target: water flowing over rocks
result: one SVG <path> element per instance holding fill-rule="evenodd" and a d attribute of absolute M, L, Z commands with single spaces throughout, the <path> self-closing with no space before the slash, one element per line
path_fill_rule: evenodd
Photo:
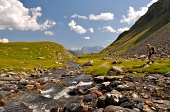
<path fill-rule="evenodd" d="M 51 72 L 49 72 L 39 75 L 39 77 L 35 77 L 31 75 L 19 77 L 15 76 L 11 77 L 4 76 L 0 76 L 0 112 L 170 112 L 170 72 L 163 74 L 147 74 L 143 77 L 134 77 L 129 73 L 123 73 L 123 75 L 111 76 L 99 76 L 95 77 L 81 73 L 80 74 L 80 70 L 82 66 L 77 64 L 72 61 L 65 62 L 70 65 L 70 67 L 57 69 Z"/>

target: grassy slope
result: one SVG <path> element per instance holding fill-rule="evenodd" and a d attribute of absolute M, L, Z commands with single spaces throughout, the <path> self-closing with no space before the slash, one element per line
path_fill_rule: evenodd
<path fill-rule="evenodd" d="M 51 70 L 61 67 L 65 67 L 68 65 L 64 64 L 63 65 L 64 60 L 24 60 L 8 59 L 0 59 L 0 66 L 1 70 L 0 68 L 0 73 L 4 73 L 12 71 L 13 72 L 21 72 L 23 71 L 27 73 L 31 73 L 32 70 L 34 70 L 34 68 L 45 70 Z"/>
<path fill-rule="evenodd" d="M 129 31 L 123 32 L 125 33 L 120 34 L 116 41 L 115 41 L 107 47 L 100 53 L 111 53 L 116 55 L 120 55 L 126 52 L 130 49 L 134 47 L 145 39 L 146 39 L 151 35 L 160 29 L 164 26 L 169 23 L 170 14 L 170 10 L 167 11 L 163 13 L 164 12 L 160 12 L 160 14 L 157 14 L 158 11 L 162 9 L 155 7 L 155 9 L 150 12 L 147 13 L 143 16 L 131 27 Z M 154 5 L 160 6 L 162 4 L 158 3 Z"/>
<path fill-rule="evenodd" d="M 72 57 L 72 56 L 64 47 L 59 44 L 52 42 L 47 42 L 43 41 L 45 42 L 16 42 L 4 43 L 0 43 L 0 59 L 17 59 L 26 60 L 37 59 L 39 57 L 43 57 L 48 60 L 49 59 L 60 59 Z"/>
<path fill-rule="evenodd" d="M 65 66 L 67 65 L 63 64 L 60 63 L 62 63 L 66 60 L 67 60 L 73 57 L 62 45 L 53 42 L 49 42 L 46 41 L 42 42 L 16 42 L 4 43 L 0 43 L 0 69 L 1 67 L 0 73 L 2 73 L 10 71 L 23 71 L 24 68 L 24 71 L 29 72 L 35 68 L 47 69 L 49 70 L 60 67 Z M 43 57 L 44 59 L 45 60 L 36 59 L 39 57 Z"/>

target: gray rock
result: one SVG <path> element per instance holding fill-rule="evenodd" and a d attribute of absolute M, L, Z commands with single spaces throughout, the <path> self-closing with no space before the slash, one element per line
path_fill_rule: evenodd
<path fill-rule="evenodd" d="M 148 79 L 151 80 L 157 80 L 159 78 L 152 76 L 148 76 Z"/>
<path fill-rule="evenodd" d="M 133 111 L 136 112 L 142 112 L 137 108 L 133 108 Z"/>
<path fill-rule="evenodd" d="M 104 76 L 96 76 L 98 77 L 94 77 L 94 82 L 99 83 L 103 82 L 105 78 Z"/>
<path fill-rule="evenodd" d="M 110 82 L 109 80 L 108 82 L 104 82 L 101 84 L 105 87 L 109 86 Z"/>
<path fill-rule="evenodd" d="M 0 76 L 0 81 L 18 81 L 18 79 L 14 78 L 6 77 Z"/>
<path fill-rule="evenodd" d="M 21 78 L 23 79 L 20 79 L 20 83 L 23 85 L 27 85 L 28 83 L 28 82 L 25 78 Z"/>
<path fill-rule="evenodd" d="M 106 96 L 104 94 L 102 97 L 101 95 L 98 99 L 98 100 L 97 104 L 99 108 L 105 108 L 106 104 Z"/>
<path fill-rule="evenodd" d="M 170 101 L 166 100 L 156 100 L 152 101 L 154 102 L 156 108 L 162 111 L 167 111 L 168 112 L 168 109 L 170 109 Z"/>
<path fill-rule="evenodd" d="M 111 76 L 112 75 L 119 75 L 124 74 L 124 72 L 120 67 L 116 66 L 112 66 L 108 72 L 107 75 Z"/>
<path fill-rule="evenodd" d="M 80 103 L 70 103 L 72 104 L 68 104 L 65 108 L 65 112 L 83 112 L 83 105 L 82 107 Z"/>
<path fill-rule="evenodd" d="M 111 92 L 107 93 L 106 94 L 106 103 L 107 105 L 111 105 L 118 104 L 120 102 L 120 98 L 122 98 L 122 93 L 117 91 L 118 90 L 112 90 Z"/>
<path fill-rule="evenodd" d="M 120 91 L 127 90 L 134 90 L 135 85 L 131 82 L 126 82 L 126 84 L 122 84 L 117 86 L 116 89 L 116 90 Z"/>
<path fill-rule="evenodd" d="M 92 66 L 93 64 L 93 60 L 89 60 L 89 61 L 83 64 L 82 66 Z"/>
<path fill-rule="evenodd" d="M 12 72 L 7 72 L 7 74 L 12 75 L 16 75 L 18 73 Z"/>
<path fill-rule="evenodd" d="M 4 112 L 32 112 L 32 110 L 23 103 L 21 102 L 12 102 L 8 103 L 8 104 L 4 106 Z"/>
<path fill-rule="evenodd" d="M 125 77 L 123 76 L 125 75 L 121 75 L 117 76 L 105 76 L 105 81 L 112 81 L 119 80 Z"/>
<path fill-rule="evenodd" d="M 119 106 L 116 106 L 110 105 L 106 107 L 103 112 L 135 112 L 132 110 L 127 108 L 123 108 Z"/>
<path fill-rule="evenodd" d="M 163 75 L 166 77 L 170 77 L 170 71 L 166 73 Z"/>
<path fill-rule="evenodd" d="M 100 109 L 93 110 L 92 112 L 103 112 L 104 109 L 102 108 L 98 108 Z"/>
<path fill-rule="evenodd" d="M 126 103 L 122 103 L 120 106 L 124 108 L 134 109 L 133 108 L 133 104 L 129 102 L 124 102 Z"/>
<path fill-rule="evenodd" d="M 97 100 L 97 95 L 95 94 L 88 94 L 84 96 L 83 101 L 86 102 L 91 102 L 93 100 Z"/>
<path fill-rule="evenodd" d="M 151 109 L 148 105 L 143 105 L 143 111 L 141 112 L 155 112 L 155 111 Z"/>

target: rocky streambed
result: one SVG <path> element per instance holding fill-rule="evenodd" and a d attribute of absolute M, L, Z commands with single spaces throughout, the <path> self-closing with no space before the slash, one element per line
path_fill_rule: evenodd
<path fill-rule="evenodd" d="M 126 73 L 122 76 L 103 76 L 93 77 L 93 76 L 80 73 L 81 66 L 77 64 L 72 61 L 67 62 L 71 67 L 58 69 L 38 76 L 27 75 L 22 77 L 14 77 L 0 76 L 0 112 L 170 112 L 170 72 L 163 74 L 147 74 L 143 77 L 133 77 L 130 73 Z"/>

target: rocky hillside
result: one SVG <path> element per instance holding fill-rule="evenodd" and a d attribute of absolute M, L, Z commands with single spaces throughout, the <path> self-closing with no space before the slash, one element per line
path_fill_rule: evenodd
<path fill-rule="evenodd" d="M 61 59 L 74 57 L 61 45 L 53 42 L 42 41 L 44 42 L 14 42 L 4 43 L 0 43 L 0 59 Z"/>
<path fill-rule="evenodd" d="M 128 57 L 132 57 L 136 56 L 145 55 L 147 54 L 147 45 L 148 43 L 155 47 L 157 52 L 155 55 L 155 57 L 164 58 L 170 57 L 170 11 L 170 1 L 168 0 L 159 0 L 151 6 L 150 7 L 145 15 L 142 16 L 129 30 L 130 31 L 126 31 L 119 35 L 119 37 L 110 45 L 101 52 L 101 53 L 105 53 L 114 55 L 115 56 Z"/>

